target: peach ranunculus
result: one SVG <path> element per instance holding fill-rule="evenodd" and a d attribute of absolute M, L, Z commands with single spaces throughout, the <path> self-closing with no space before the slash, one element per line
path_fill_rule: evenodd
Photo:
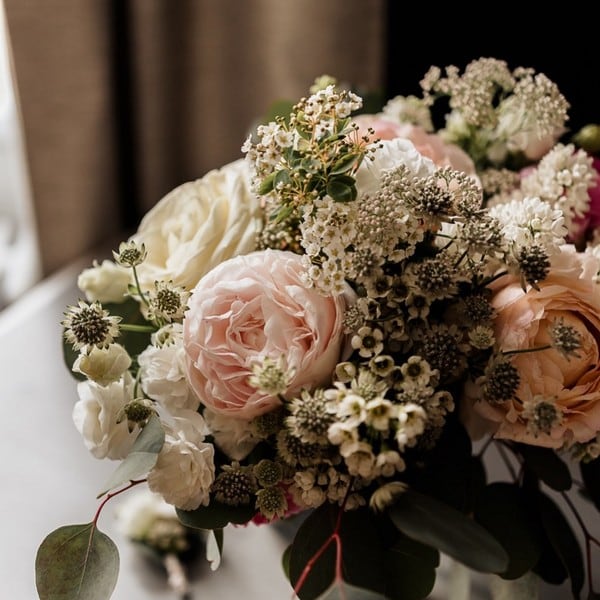
<path fill-rule="evenodd" d="M 266 357 L 277 362 L 283 358 L 290 377 L 283 396 L 292 397 L 304 388 L 309 389 L 328 382 L 341 355 L 344 338 L 342 320 L 346 304 L 352 294 L 327 297 L 304 285 L 302 276 L 305 269 L 301 256 L 289 252 L 266 250 L 251 253 L 225 261 L 201 279 L 192 294 L 184 321 L 184 344 L 189 383 L 204 405 L 217 412 L 233 417 L 250 420 L 279 406 L 282 401 L 275 395 L 270 395 L 253 387 L 249 381 L 254 366 L 262 364 Z"/>
<path fill-rule="evenodd" d="M 256 249 L 257 237 L 262 228 L 262 213 L 260 201 L 251 190 L 249 166 L 243 158 L 208 173 L 198 180 L 187 182 L 174 189 L 158 202 L 143 218 L 137 231 L 131 238 L 140 244 L 144 243 L 148 254 L 147 258 L 138 268 L 138 276 L 143 289 L 153 289 L 155 280 L 171 281 L 190 290 L 204 274 L 223 261 L 240 254 L 245 254 Z"/>
<path fill-rule="evenodd" d="M 476 174 L 475 165 L 469 156 L 455 144 L 445 142 L 439 135 L 427 132 L 423 127 L 407 123 L 398 123 L 382 115 L 356 115 L 352 120 L 359 126 L 359 135 L 365 135 L 384 140 L 391 140 L 397 138 L 404 138 L 412 142 L 419 153 L 433 161 L 436 166 L 441 167 L 448 166 L 471 175 Z M 373 130 L 373 134 L 368 133 L 369 128 Z"/>
<path fill-rule="evenodd" d="M 519 281 L 506 277 L 497 282 L 492 302 L 497 313 L 495 334 L 502 351 L 508 351 L 544 346 L 550 342 L 549 328 L 558 322 L 572 327 L 579 333 L 581 346 L 576 350 L 576 355 L 565 356 L 555 348 L 513 355 L 512 364 L 518 371 L 520 382 L 513 399 L 494 404 L 480 399 L 464 403 L 463 412 L 467 427 L 472 432 L 483 424 L 476 417 L 482 417 L 497 438 L 504 438 L 539 446 L 557 448 L 591 440 L 600 430 L 600 289 L 595 281 L 600 265 L 600 261 L 590 253 L 578 253 L 572 245 L 565 245 L 552 262 L 552 268 L 547 278 L 539 283 L 539 292 L 531 288 L 524 292 Z M 548 401 L 558 409 L 555 423 L 548 432 L 536 430 L 535 422 L 528 421 L 526 411 L 540 401 Z M 472 389 L 466 396 L 474 396 Z"/>

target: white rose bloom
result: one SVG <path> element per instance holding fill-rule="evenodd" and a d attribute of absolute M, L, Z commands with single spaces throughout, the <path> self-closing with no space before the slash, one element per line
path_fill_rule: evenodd
<path fill-rule="evenodd" d="M 126 418 L 117 424 L 122 409 L 126 403 L 133 399 L 134 380 L 127 371 L 120 380 L 103 387 L 91 381 L 82 382 L 78 384 L 77 389 L 80 400 L 75 404 L 72 415 L 76 427 L 83 437 L 85 445 L 96 458 L 122 459 L 126 457 L 139 433 L 140 429 L 136 427 L 131 433 Z"/>
<path fill-rule="evenodd" d="M 144 244 L 148 252 L 146 260 L 137 268 L 141 286 L 146 289 L 153 288 L 156 280 L 170 281 L 191 291 L 202 276 L 222 262 L 239 254 L 246 254 L 256 248 L 257 236 L 262 227 L 260 199 L 251 192 L 249 166 L 245 160 L 241 159 L 216 170 L 212 170 L 199 180 L 185 183 L 169 193 L 144 216 L 137 232 L 131 239 Z"/>
<path fill-rule="evenodd" d="M 173 425 L 164 423 L 166 438 L 155 466 L 148 475 L 148 485 L 151 490 L 162 495 L 166 502 L 184 510 L 193 510 L 202 505 L 206 506 L 209 502 L 209 492 L 215 477 L 214 448 L 212 444 L 204 442 L 204 436 L 208 431 L 204 420 L 199 413 L 189 411 L 183 416 L 173 418 Z"/>
<path fill-rule="evenodd" d="M 230 417 L 214 412 L 209 409 L 205 409 L 204 414 L 208 426 L 214 438 L 216 444 L 228 457 L 234 460 L 243 460 L 254 448 L 262 438 L 257 436 L 256 431 L 249 421 L 237 418 Z"/>
<path fill-rule="evenodd" d="M 85 375 L 90 379 L 102 386 L 106 386 L 120 379 L 124 372 L 128 370 L 132 363 L 130 356 L 122 345 L 114 343 L 105 348 L 93 347 L 89 353 L 82 352 L 73 364 L 72 370 Z"/>
<path fill-rule="evenodd" d="M 373 160 L 367 158 L 363 160 L 356 174 L 356 184 L 359 194 L 374 193 L 380 188 L 382 172 L 405 165 L 414 177 L 426 177 L 432 174 L 436 168 L 432 160 L 421 155 L 416 149 L 413 143 L 406 139 L 400 138 L 390 140 L 383 140 L 377 143 L 378 148 L 373 156 Z"/>
<path fill-rule="evenodd" d="M 182 410 L 189 410 L 196 411 L 200 403 L 199 400 L 189 386 L 185 377 L 185 352 L 183 348 L 183 332 L 182 325 L 178 323 L 173 323 L 158 331 L 153 337 L 160 339 L 162 330 L 168 328 L 170 343 L 162 346 L 150 345 L 138 356 L 138 362 L 140 366 L 142 388 L 149 398 L 155 400 L 175 416 Z"/>
<path fill-rule="evenodd" d="M 83 270 L 78 277 L 77 284 L 79 288 L 85 295 L 89 302 L 98 301 L 102 303 L 120 303 L 127 299 L 125 295 L 128 289 L 128 286 L 131 281 L 131 270 L 121 266 L 109 260 L 105 260 L 100 264 L 96 261 L 93 262 L 93 267 Z"/>

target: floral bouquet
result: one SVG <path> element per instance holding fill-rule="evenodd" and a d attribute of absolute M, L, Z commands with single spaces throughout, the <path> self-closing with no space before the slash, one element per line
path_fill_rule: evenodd
<path fill-rule="evenodd" d="M 568 103 L 552 80 L 527 68 L 510 69 L 504 61 L 482 57 L 463 69 L 432 67 L 421 82 L 422 97 L 395 97 L 377 114 L 361 114 L 362 98 L 325 76 L 286 114 L 258 127 L 242 147 L 246 157 L 174 189 L 144 217 L 137 232 L 107 260 L 82 272 L 77 283 L 86 297 L 67 309 L 63 323 L 67 362 L 80 383 L 72 417 L 89 451 L 96 457 L 122 461 L 98 495 L 105 501 L 142 482 L 174 508 L 181 524 L 205 534 L 213 558 L 220 553 L 225 526 L 295 519 L 300 523 L 282 562 L 291 588 L 300 599 L 364 598 L 421 599 L 431 593 L 441 552 L 472 569 L 510 581 L 532 576 L 553 584 L 569 583 L 573 598 L 600 598 L 593 581 L 593 559 L 600 543 L 576 508 L 579 500 L 600 508 L 600 198 L 597 126 L 589 126 L 567 140 Z M 97 529 L 98 512 L 90 524 L 62 527 L 43 540 L 36 561 L 39 598 L 109 598 L 116 582 L 119 558 L 112 541 Z M 509 476 L 500 480 L 487 467 L 490 452 L 500 457 Z"/>

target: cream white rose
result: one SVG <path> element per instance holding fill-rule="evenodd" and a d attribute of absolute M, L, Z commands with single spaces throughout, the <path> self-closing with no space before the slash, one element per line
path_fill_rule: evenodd
<path fill-rule="evenodd" d="M 208 506 L 210 489 L 215 478 L 214 448 L 212 444 L 204 442 L 204 436 L 208 431 L 202 415 L 189 410 L 184 416 L 174 418 L 172 425 L 163 423 L 165 430 L 165 441 L 155 466 L 148 475 L 148 485 L 151 490 L 159 494 L 170 504 L 184 510 L 194 510 L 201 505 Z"/>
<path fill-rule="evenodd" d="M 151 289 L 157 280 L 170 281 L 191 291 L 202 276 L 225 260 L 240 254 L 245 254 L 255 249 L 258 234 L 262 227 L 262 213 L 259 199 L 251 192 L 249 166 L 241 159 L 216 170 L 211 171 L 199 180 L 185 183 L 174 189 L 144 216 L 137 232 L 131 239 L 144 244 L 148 252 L 146 260 L 137 268 L 142 288 Z"/>
<path fill-rule="evenodd" d="M 175 323 L 159 330 L 154 337 L 159 339 L 163 337 L 160 333 L 168 328 L 169 343 L 161 346 L 150 345 L 137 357 L 140 368 L 142 388 L 148 397 L 156 401 L 169 411 L 173 415 L 177 415 L 180 410 L 197 410 L 200 403 L 197 397 L 188 385 L 185 376 L 185 366 L 186 356 L 183 347 L 183 329 L 181 324 Z"/>
<path fill-rule="evenodd" d="M 206 408 L 203 414 L 217 446 L 221 450 L 231 459 L 241 461 L 246 457 L 263 438 L 257 435 L 256 430 L 249 421 L 227 416 L 210 410 Z"/>
<path fill-rule="evenodd" d="M 105 348 L 93 347 L 89 353 L 85 352 L 81 353 L 74 363 L 72 369 L 75 372 L 83 374 L 93 381 L 102 386 L 106 386 L 120 379 L 124 372 L 128 370 L 132 363 L 130 356 L 122 345 L 114 343 Z"/>
<path fill-rule="evenodd" d="M 93 267 L 85 269 L 80 273 L 77 280 L 77 284 L 79 288 L 85 295 L 89 302 L 98 301 L 102 303 L 122 303 L 125 299 L 129 284 L 131 280 L 131 270 L 121 266 L 109 260 L 105 260 L 100 263 L 96 259 L 93 263 Z"/>
<path fill-rule="evenodd" d="M 118 422 L 124 405 L 133 399 L 134 385 L 134 380 L 127 371 L 121 380 L 104 387 L 89 380 L 78 384 L 77 389 L 80 400 L 75 404 L 72 415 L 76 427 L 82 436 L 86 447 L 98 459 L 106 458 L 118 460 L 126 457 L 139 433 L 140 429 L 136 427 L 131 433 L 126 418 Z"/>

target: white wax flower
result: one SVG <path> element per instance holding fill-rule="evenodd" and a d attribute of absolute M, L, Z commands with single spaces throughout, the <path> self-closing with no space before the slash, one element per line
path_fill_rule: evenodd
<path fill-rule="evenodd" d="M 197 410 L 200 401 L 189 386 L 185 377 L 185 352 L 183 348 L 182 325 L 178 323 L 173 323 L 161 329 L 154 336 L 154 340 L 163 338 L 162 332 L 168 330 L 169 343 L 161 345 L 150 345 L 137 357 L 140 368 L 142 389 L 152 399 L 156 401 L 169 411 L 173 415 L 177 415 L 180 410 Z"/>
<path fill-rule="evenodd" d="M 105 348 L 93 347 L 90 352 L 81 352 L 79 356 L 73 364 L 72 370 L 85 375 L 91 380 L 102 386 L 106 386 L 120 379 L 123 374 L 130 367 L 132 362 L 130 357 L 125 348 L 121 344 L 114 343 Z"/>
<path fill-rule="evenodd" d="M 85 445 L 96 458 L 122 459 L 126 457 L 139 433 L 139 428 L 129 431 L 126 417 L 119 422 L 121 412 L 126 403 L 133 399 L 134 381 L 128 371 L 120 380 L 103 387 L 92 381 L 86 381 L 78 384 L 77 389 L 80 400 L 75 404 L 72 415 L 76 427 L 83 437 Z"/>
<path fill-rule="evenodd" d="M 109 260 L 105 260 L 100 263 L 96 259 L 93 263 L 93 267 L 85 269 L 80 273 L 77 280 L 77 284 L 79 288 L 85 295 L 89 302 L 98 301 L 102 303 L 121 303 L 126 299 L 126 295 L 131 278 L 131 270 L 123 267 Z"/>
<path fill-rule="evenodd" d="M 175 417 L 172 424 L 165 423 L 165 441 L 155 466 L 148 475 L 148 485 L 151 490 L 162 495 L 166 502 L 184 510 L 193 510 L 202 505 L 206 506 L 209 502 L 209 492 L 215 477 L 214 448 L 212 444 L 204 442 L 204 436 L 208 432 L 205 421 L 200 414 L 192 411 L 181 412 L 181 417 Z"/>

